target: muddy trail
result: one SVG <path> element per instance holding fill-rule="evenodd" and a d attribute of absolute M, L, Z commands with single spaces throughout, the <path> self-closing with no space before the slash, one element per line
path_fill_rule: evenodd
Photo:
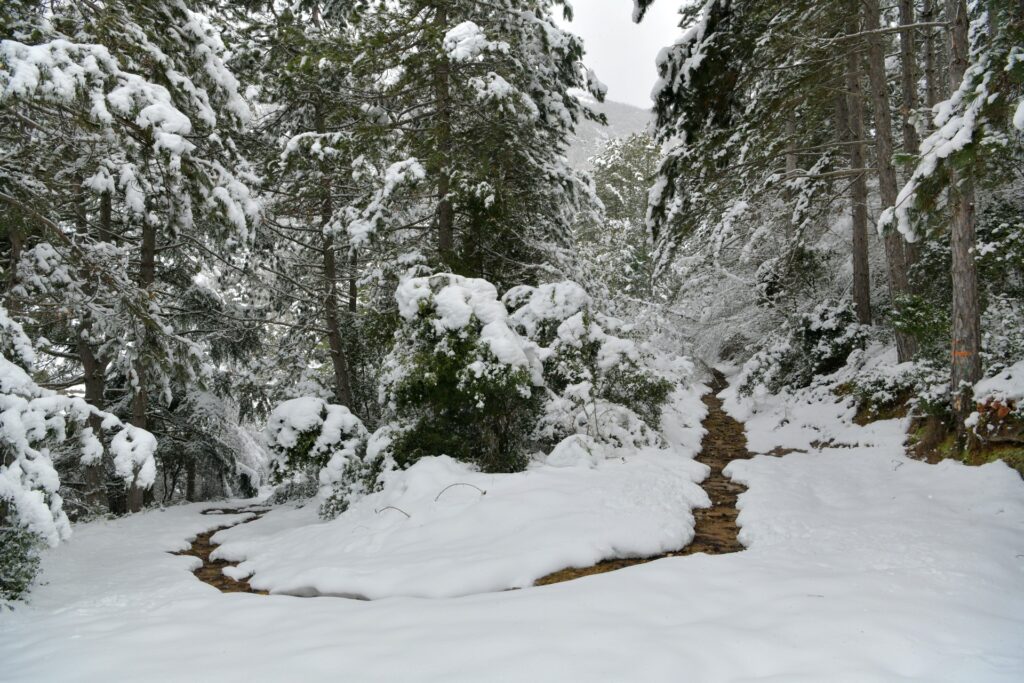
<path fill-rule="evenodd" d="M 257 520 L 269 511 L 268 509 L 238 508 L 214 508 L 201 511 L 203 515 L 252 513 L 250 518 L 231 524 L 224 525 L 200 534 L 193 541 L 189 549 L 171 554 L 197 557 L 202 561 L 202 565 L 192 572 L 198 579 L 226 593 L 251 593 L 265 595 L 268 592 L 253 589 L 247 580 L 238 581 L 223 574 L 223 568 L 237 566 L 238 562 L 231 562 L 220 559 L 211 559 L 211 554 L 218 545 L 211 542 L 212 536 L 222 530 Z"/>
<path fill-rule="evenodd" d="M 709 466 L 712 472 L 701 484 L 711 500 L 712 508 L 694 509 L 695 525 L 695 536 L 692 542 L 681 550 L 645 558 L 609 560 L 590 567 L 565 569 L 541 578 L 534 585 L 546 585 L 615 570 L 663 558 L 703 553 L 714 555 L 731 553 L 744 550 L 738 539 L 739 528 L 736 523 L 738 512 L 736 506 L 739 494 L 746 488 L 729 480 L 723 473 L 725 466 L 733 460 L 751 458 L 752 454 L 748 451 L 743 426 L 724 412 L 721 401 L 716 394 L 726 387 L 725 377 L 715 370 L 710 392 L 702 398 L 709 411 L 703 423 L 707 433 L 703 439 L 701 451 L 696 460 Z"/>
<path fill-rule="evenodd" d="M 699 553 L 715 555 L 742 551 L 743 547 L 738 540 L 736 499 L 746 488 L 724 477 L 723 469 L 731 460 L 750 458 L 742 425 L 725 413 L 717 393 L 726 387 L 726 379 L 716 371 L 710 390 L 702 399 L 709 411 L 703 425 L 707 431 L 697 460 L 709 466 L 712 472 L 701 484 L 712 501 L 712 507 L 694 510 L 695 536 L 692 542 L 681 550 L 652 557 L 609 560 L 589 567 L 564 569 L 537 580 L 534 585 L 546 585 L 616 570 L 666 557 L 683 556 Z M 253 517 L 199 534 L 188 549 L 174 554 L 198 557 L 203 564 L 192 573 L 200 580 L 225 592 L 267 593 L 252 588 L 247 580 L 237 581 L 223 574 L 223 569 L 239 563 L 210 558 L 217 545 L 210 540 L 218 531 L 254 521 L 267 513 L 268 509 L 240 508 L 212 508 L 201 514 L 238 514 L 251 513 Z"/>

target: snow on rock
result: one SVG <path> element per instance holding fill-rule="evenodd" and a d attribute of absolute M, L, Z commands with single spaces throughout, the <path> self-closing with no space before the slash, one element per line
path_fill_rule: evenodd
<path fill-rule="evenodd" d="M 984 379 L 977 383 L 974 388 L 974 395 L 977 400 L 982 402 L 997 401 L 1004 404 L 1009 403 L 1019 403 L 1024 402 L 1024 361 L 1020 361 L 992 377 Z"/>

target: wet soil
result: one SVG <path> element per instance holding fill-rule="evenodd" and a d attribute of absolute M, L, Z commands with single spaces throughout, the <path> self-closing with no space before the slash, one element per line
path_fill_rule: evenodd
<path fill-rule="evenodd" d="M 699 553 L 715 555 L 737 552 L 744 549 L 738 538 L 739 528 L 736 523 L 738 512 L 736 506 L 739 494 L 745 491 L 745 487 L 730 480 L 722 474 L 724 467 L 733 460 L 751 458 L 752 454 L 748 451 L 743 426 L 724 412 L 721 401 L 716 394 L 726 387 L 726 378 L 716 371 L 710 392 L 702 399 L 708 409 L 708 414 L 703 423 L 707 433 L 703 440 L 701 452 L 695 459 L 711 467 L 711 474 L 701 483 L 712 502 L 711 508 L 694 509 L 695 525 L 695 536 L 692 542 L 680 550 L 651 557 L 609 560 L 585 568 L 567 568 L 538 579 L 534 585 L 546 585 L 616 570 L 666 557 L 683 556 Z"/>
<path fill-rule="evenodd" d="M 251 517 L 233 524 L 224 525 L 198 535 L 192 543 L 189 549 L 171 554 L 197 557 L 202 561 L 202 565 L 192 572 L 198 579 L 226 593 L 252 593 L 266 595 L 268 592 L 253 589 L 247 580 L 237 581 L 223 574 L 223 568 L 231 566 L 238 566 L 238 562 L 230 562 L 220 559 L 211 559 L 210 555 L 218 545 L 211 542 L 212 536 L 222 530 L 254 521 L 267 513 L 268 509 L 236 508 L 213 508 L 201 511 L 203 515 L 226 514 L 239 514 L 252 513 Z"/>

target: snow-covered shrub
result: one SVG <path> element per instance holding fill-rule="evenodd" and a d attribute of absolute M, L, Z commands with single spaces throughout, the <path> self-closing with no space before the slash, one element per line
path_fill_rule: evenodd
<path fill-rule="evenodd" d="M 4 527 L 0 521 L 0 609 L 7 602 L 19 599 L 29 588 L 38 573 L 40 561 L 39 550 L 44 544 L 38 535 L 20 527 Z"/>
<path fill-rule="evenodd" d="M 843 367 L 853 351 L 863 348 L 867 340 L 867 329 L 857 323 L 855 314 L 851 306 L 826 302 L 819 305 L 811 313 L 800 316 L 790 328 L 785 339 L 757 354 L 746 364 L 740 391 L 748 394 L 761 384 L 774 393 L 786 388 L 799 388 L 808 386 L 816 376 L 828 375 Z"/>
<path fill-rule="evenodd" d="M 861 352 L 854 352 L 849 358 L 853 378 L 843 384 L 857 400 L 859 411 L 866 419 L 880 419 L 899 413 L 905 408 L 909 408 L 918 416 L 946 417 L 949 411 L 948 390 L 948 369 L 941 363 L 925 358 L 897 365 L 885 364 L 873 365 L 863 370 L 858 369 L 862 362 Z"/>
<path fill-rule="evenodd" d="M 540 421 L 534 431 L 534 438 L 547 448 L 574 434 L 586 434 L 599 440 L 621 446 L 655 445 L 660 441 L 657 432 L 661 409 L 674 386 L 672 382 L 649 369 L 650 355 L 631 340 L 617 335 L 624 327 L 619 321 L 596 312 L 588 294 L 576 283 L 566 281 L 535 286 L 520 286 L 509 291 L 502 299 L 513 312 L 510 317 L 516 331 L 542 349 L 544 382 L 547 392 Z"/>
<path fill-rule="evenodd" d="M 324 508 L 325 515 L 334 516 L 344 510 L 352 498 L 368 491 L 373 482 L 372 469 L 365 461 L 368 434 L 362 422 L 344 406 L 331 404 L 318 397 L 300 397 L 279 404 L 269 416 L 265 432 L 270 451 L 272 476 L 277 483 L 288 482 L 290 490 L 312 494 L 318 489 L 324 492 L 331 503 Z"/>
<path fill-rule="evenodd" d="M 388 422 L 402 427 L 391 434 L 390 452 L 398 464 L 404 467 L 423 456 L 446 455 L 478 465 L 486 471 L 515 471 L 525 467 L 528 437 L 535 422 L 538 406 L 536 387 L 542 384 L 541 365 L 536 346 L 510 329 L 506 308 L 498 299 L 495 287 L 487 281 L 448 274 L 403 279 L 396 293 L 401 322 L 386 367 L 381 396 Z"/>

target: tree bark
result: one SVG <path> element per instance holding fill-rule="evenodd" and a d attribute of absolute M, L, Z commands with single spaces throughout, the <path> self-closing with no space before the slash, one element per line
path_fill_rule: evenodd
<path fill-rule="evenodd" d="M 186 484 L 185 497 L 188 502 L 196 502 L 196 464 L 195 460 L 190 458 L 185 465 L 186 473 Z"/>
<path fill-rule="evenodd" d="M 131 403 L 132 413 L 131 423 L 138 428 L 148 429 L 148 406 L 147 375 L 143 352 L 147 344 L 145 327 L 142 334 L 139 340 L 138 356 L 135 361 L 134 366 L 137 382 Z M 155 281 L 156 239 L 156 225 L 147 217 L 143 220 L 140 257 L 139 287 L 145 296 L 149 294 Z M 131 483 L 127 502 L 129 512 L 137 512 L 142 509 L 144 490 L 136 484 L 137 475 Z"/>
<path fill-rule="evenodd" d="M 944 89 L 940 83 L 939 66 L 940 61 L 938 52 L 939 48 L 935 30 L 930 28 L 924 31 L 924 53 L 926 96 L 926 105 L 930 109 L 936 105 L 941 99 L 941 94 Z M 934 22 L 936 18 L 933 0 L 923 0 L 921 18 L 922 22 Z"/>
<path fill-rule="evenodd" d="M 333 214 L 333 198 L 328 169 L 322 163 L 321 168 L 321 188 L 323 193 L 320 206 L 321 252 L 323 267 L 323 301 L 324 321 L 328 334 L 328 340 L 333 372 L 335 401 L 352 409 L 351 377 L 342 334 L 337 295 L 338 272 L 334 239 L 328 232 L 329 224 Z M 324 134 L 327 128 L 319 106 L 314 113 L 317 133 Z"/>
<path fill-rule="evenodd" d="M 916 32 L 913 28 L 900 32 L 902 107 L 902 129 L 904 154 L 917 154 L 920 144 L 919 136 L 913 122 L 913 117 L 919 106 L 918 85 L 918 72 L 915 42 Z M 914 0 L 899 0 L 899 16 L 900 24 L 905 26 L 915 24 L 915 15 Z M 905 241 L 904 246 L 908 272 L 917 260 L 917 249 L 915 243 Z"/>
<path fill-rule="evenodd" d="M 958 429 L 963 437 L 963 420 L 972 410 L 972 387 L 981 378 L 980 340 L 980 308 L 977 269 L 973 253 L 976 235 L 975 198 L 973 181 L 969 174 L 954 169 L 950 173 L 951 245 L 952 321 L 951 395 L 954 411 L 959 416 Z M 968 64 L 968 20 L 966 3 L 962 0 L 946 0 L 947 19 L 951 22 L 949 60 L 950 92 L 959 88 Z"/>
<path fill-rule="evenodd" d="M 440 54 L 434 70 L 434 92 L 436 111 L 436 128 L 437 160 L 434 170 L 437 176 L 437 202 L 438 248 L 441 264 L 454 271 L 454 210 L 450 199 L 451 183 L 451 172 L 452 132 L 450 90 L 450 63 L 445 55 Z M 435 28 L 439 36 L 443 36 L 447 30 L 448 17 L 447 8 L 442 4 L 436 8 L 434 22 Z"/>
<path fill-rule="evenodd" d="M 90 405 L 103 409 L 106 363 L 101 362 L 90 342 L 89 333 L 92 323 L 91 313 L 87 311 L 81 317 L 82 321 L 77 333 L 77 345 L 79 360 L 82 365 L 85 389 L 85 399 Z M 84 465 L 83 472 L 85 487 L 83 494 L 83 502 L 90 512 L 103 513 L 109 508 L 105 483 L 105 470 L 103 454 L 95 461 Z M 84 237 L 88 231 L 86 199 L 82 186 L 80 177 L 76 177 L 74 189 L 75 193 L 75 219 L 77 232 Z M 90 415 L 87 422 L 97 438 L 102 439 L 102 419 L 96 415 Z M 94 290 L 87 271 L 83 268 L 81 272 L 84 284 L 83 290 L 87 296 L 92 295 Z M 101 228 L 105 220 L 109 225 L 109 214 L 103 216 L 101 200 Z"/>
<path fill-rule="evenodd" d="M 868 325 L 872 323 L 870 284 L 870 271 L 868 247 L 867 208 L 868 192 L 864 173 L 854 176 L 850 186 L 852 241 L 853 299 L 855 311 L 859 323 Z M 846 94 L 837 96 L 837 127 L 840 139 L 848 149 L 851 169 L 864 169 L 864 145 L 863 100 L 858 53 L 850 50 L 847 57 L 846 74 Z"/>
<path fill-rule="evenodd" d="M 875 115 L 875 144 L 880 193 L 883 207 L 895 207 L 898 192 L 896 172 L 893 163 L 893 148 L 892 125 L 882 35 L 870 32 L 880 29 L 880 9 L 878 0 L 861 0 L 864 11 L 868 64 L 868 72 Z M 911 294 L 909 282 L 905 249 L 902 236 L 890 228 L 883 236 L 888 266 L 890 292 L 894 309 L 899 311 L 902 300 Z M 910 361 L 916 353 L 916 341 L 905 333 L 895 332 L 899 362 Z"/>
<path fill-rule="evenodd" d="M 323 235 L 322 251 L 324 270 L 324 304 L 325 322 L 328 332 L 328 338 L 333 368 L 335 401 L 353 409 L 350 374 L 341 331 L 336 289 L 337 277 L 336 257 L 333 237 Z"/>

